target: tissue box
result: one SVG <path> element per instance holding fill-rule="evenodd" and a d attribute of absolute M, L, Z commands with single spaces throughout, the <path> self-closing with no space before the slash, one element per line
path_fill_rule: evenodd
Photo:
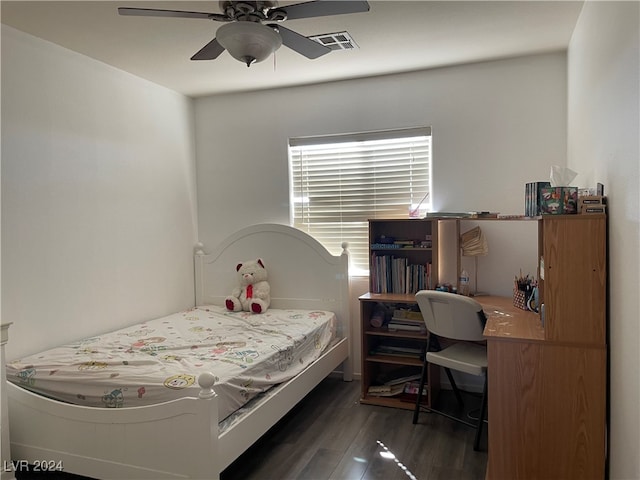
<path fill-rule="evenodd" d="M 545 187 L 541 189 L 541 195 L 540 206 L 542 214 L 577 214 L 578 196 L 578 191 L 577 187 Z"/>

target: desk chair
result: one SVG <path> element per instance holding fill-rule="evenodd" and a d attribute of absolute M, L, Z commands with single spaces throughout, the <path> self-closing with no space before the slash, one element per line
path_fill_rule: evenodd
<path fill-rule="evenodd" d="M 426 351 L 413 419 L 413 424 L 417 423 L 421 408 L 444 416 L 476 429 L 474 450 L 478 450 L 487 408 L 487 346 L 468 342 L 484 341 L 483 332 L 486 319 L 481 305 L 471 298 L 462 295 L 430 290 L 423 290 L 416 293 L 416 299 L 428 330 L 431 334 L 444 339 L 450 339 L 458 341 L 438 351 Z M 478 423 L 471 423 L 461 418 L 421 405 L 421 398 L 429 363 L 443 367 L 446 373 L 459 404 L 464 405 L 463 399 L 451 373 L 451 369 L 477 376 L 484 376 L 484 384 Z"/>

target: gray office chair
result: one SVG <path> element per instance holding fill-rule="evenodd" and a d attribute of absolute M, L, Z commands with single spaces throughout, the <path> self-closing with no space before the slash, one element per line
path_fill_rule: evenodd
<path fill-rule="evenodd" d="M 423 290 L 416 293 L 416 299 L 427 328 L 432 336 L 459 341 L 437 351 L 429 348 L 425 356 L 413 419 L 416 425 L 421 408 L 438 414 L 477 429 L 473 449 L 478 450 L 487 408 L 487 355 L 486 344 L 468 343 L 484 341 L 483 332 L 486 319 L 481 305 L 473 299 L 462 295 L 430 290 Z M 446 373 L 459 404 L 464 407 L 462 396 L 452 376 L 451 369 L 477 376 L 484 376 L 484 383 L 481 405 L 477 423 L 472 423 L 461 418 L 421 405 L 422 392 L 426 378 L 429 363 L 443 367 Z"/>

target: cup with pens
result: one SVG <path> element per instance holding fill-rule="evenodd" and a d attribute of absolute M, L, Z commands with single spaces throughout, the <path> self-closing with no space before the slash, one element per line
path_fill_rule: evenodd
<path fill-rule="evenodd" d="M 538 293 L 537 280 L 528 274 L 524 277 L 520 271 L 520 275 L 515 275 L 514 284 L 513 305 L 524 310 L 538 311 Z"/>

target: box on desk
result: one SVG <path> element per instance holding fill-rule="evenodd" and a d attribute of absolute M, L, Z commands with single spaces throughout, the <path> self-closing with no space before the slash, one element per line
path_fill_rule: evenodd
<path fill-rule="evenodd" d="M 541 214 L 576 214 L 578 210 L 577 208 L 578 202 L 578 191 L 577 187 L 545 187 L 541 189 Z"/>
<path fill-rule="evenodd" d="M 588 196 L 582 196 L 578 198 L 578 210 L 580 214 L 601 213 L 606 213 L 606 197 L 594 195 Z"/>

